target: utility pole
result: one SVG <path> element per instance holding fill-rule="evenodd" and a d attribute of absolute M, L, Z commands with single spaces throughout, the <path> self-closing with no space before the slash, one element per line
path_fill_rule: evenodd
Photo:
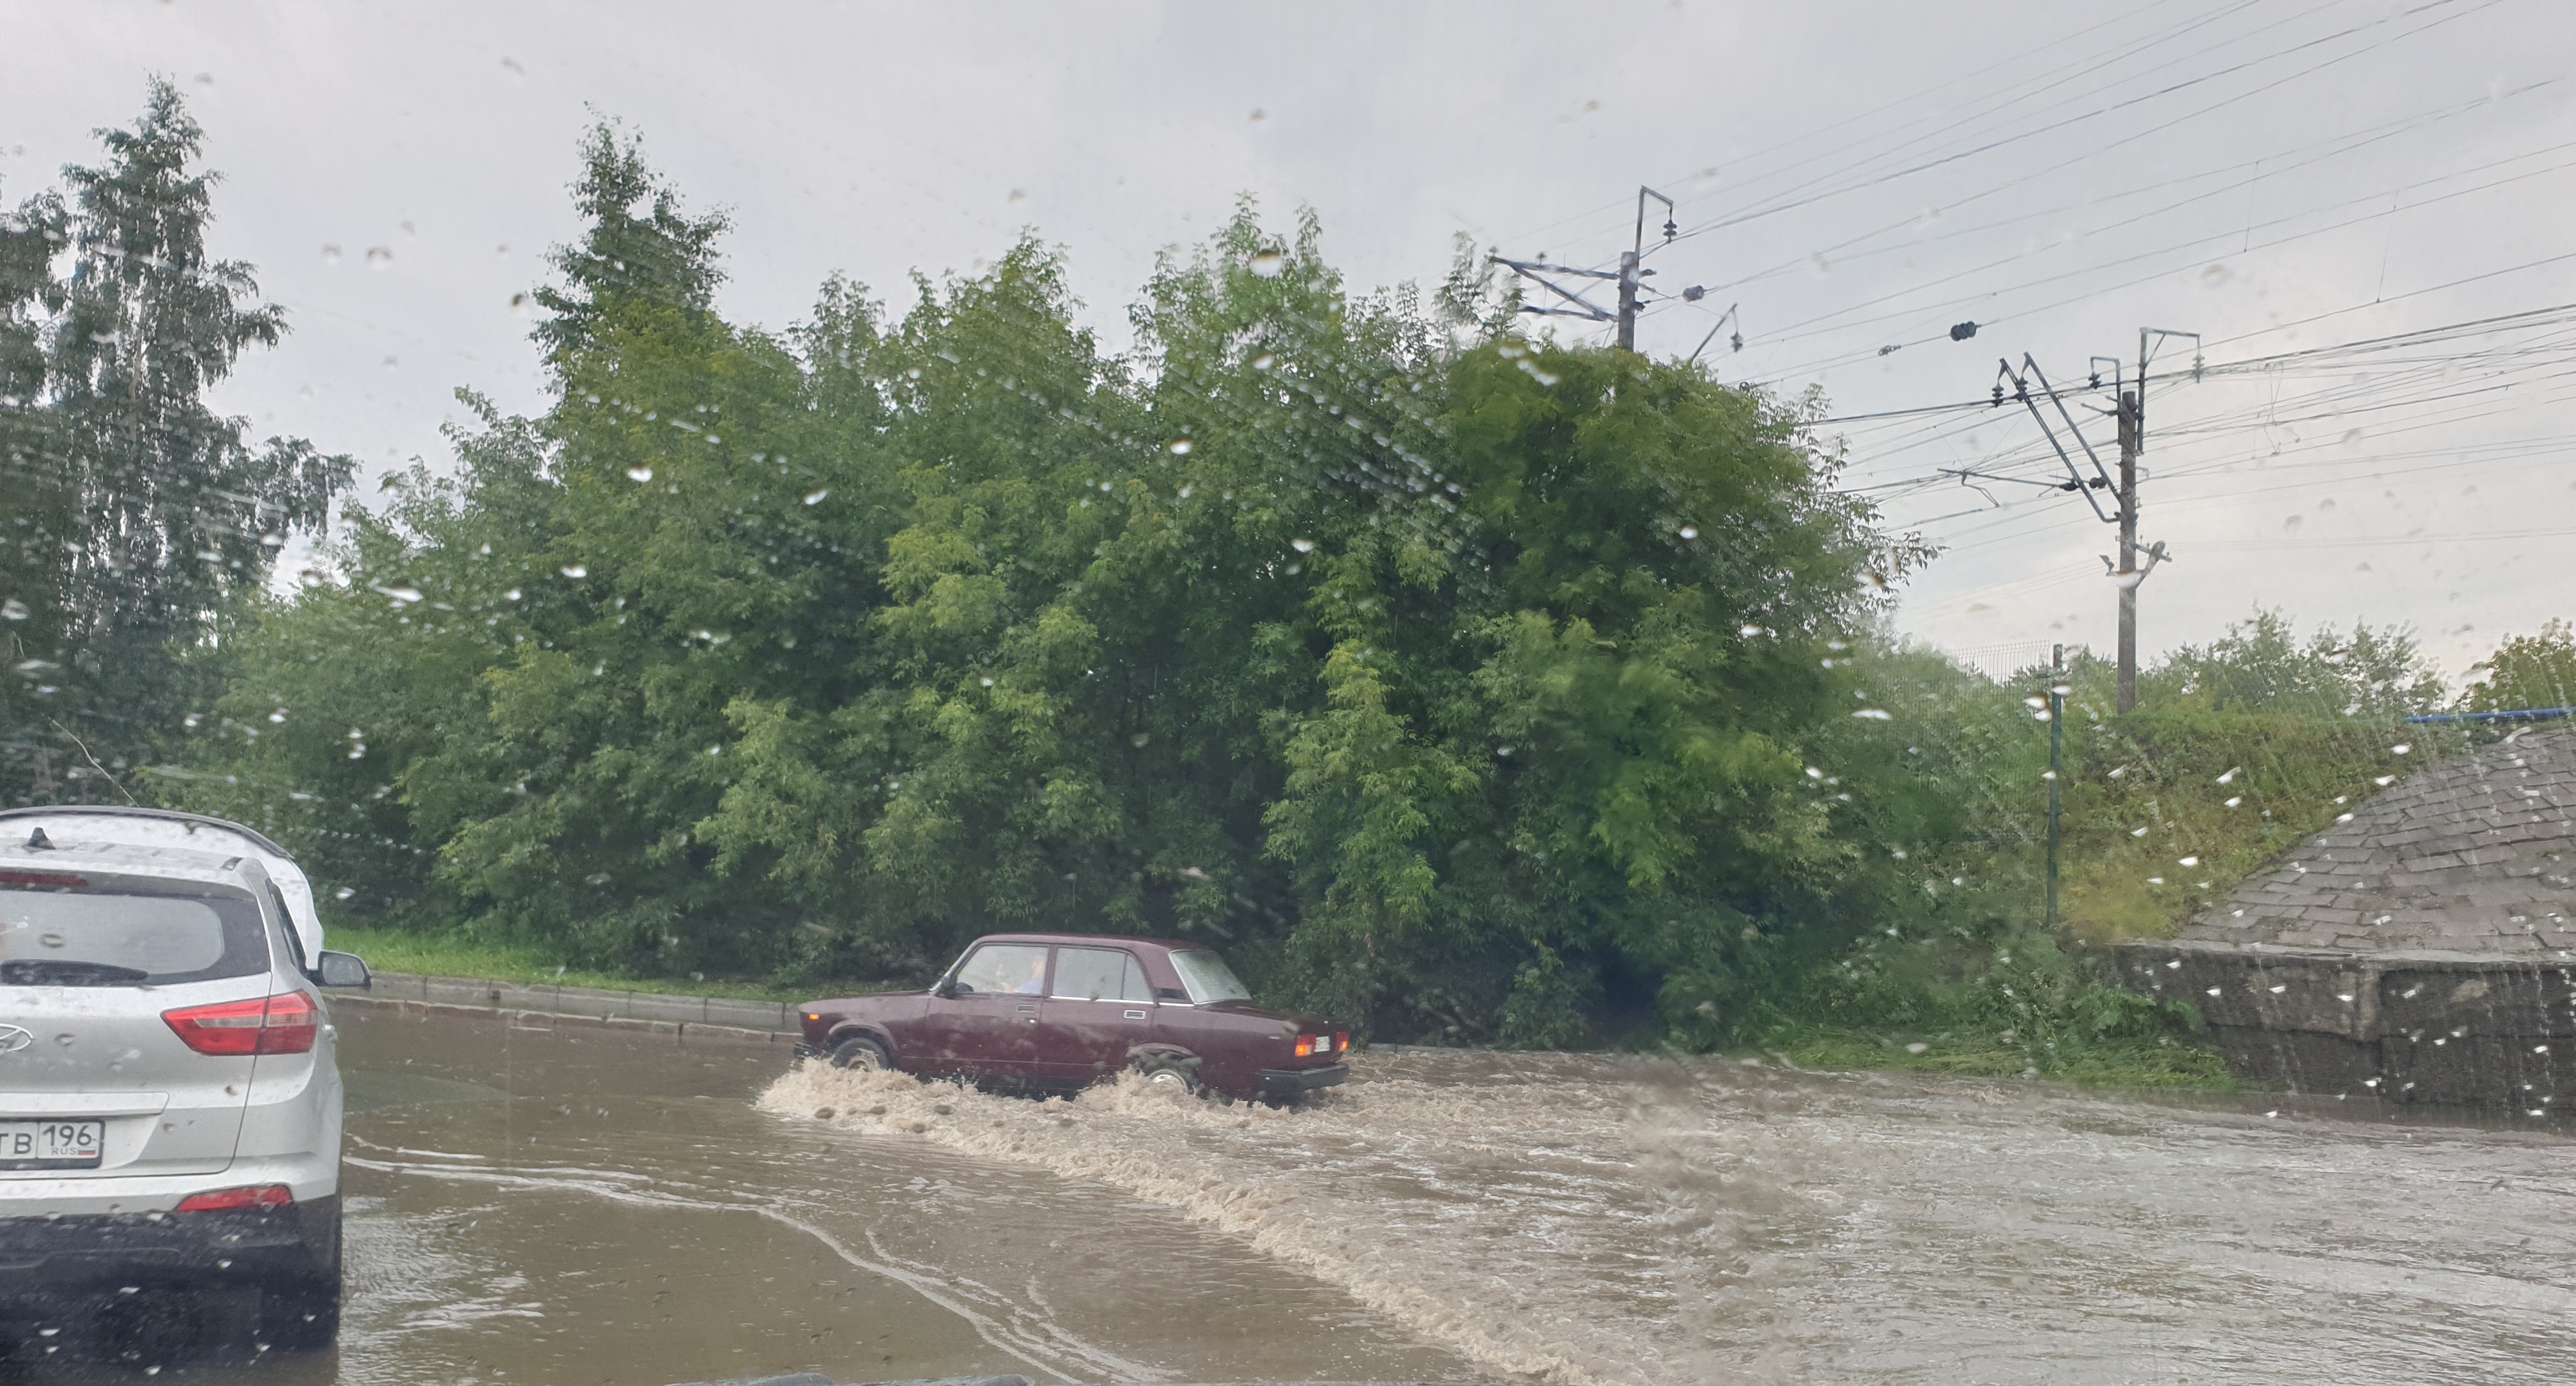
<path fill-rule="evenodd" d="M 1647 250 L 1643 238 L 1647 199 L 1663 203 L 1667 216 L 1661 228 L 1664 246 L 1670 244 L 1678 234 L 1673 200 L 1651 188 L 1640 185 L 1633 248 L 1620 254 L 1616 272 L 1513 259 L 1492 254 L 1491 261 L 1509 268 L 1564 301 L 1563 305 L 1522 305 L 1519 311 L 1535 315 L 1564 316 L 1615 324 L 1615 344 L 1622 350 L 1635 351 L 1635 322 L 1646 304 L 1644 278 L 1656 272 L 1642 265 Z M 1581 289 L 1557 282 L 1559 278 L 1615 281 L 1617 297 L 1615 310 L 1606 309 L 1584 297 Z M 1696 302 L 1706 295 L 1703 286 L 1691 285 L 1678 295 L 1685 301 Z M 1732 307 L 1718 322 L 1722 328 L 1734 312 Z M 1741 350 L 1740 330 L 1733 344 Z"/>
<path fill-rule="evenodd" d="M 2143 419 L 2142 390 L 2120 392 L 2116 415 L 2118 432 L 2119 560 L 2114 575 L 2118 588 L 2118 620 L 2117 649 L 2118 671 L 2117 710 L 2124 714 L 2134 710 L 2136 703 L 2137 648 L 2136 643 L 2137 590 L 2144 579 L 2136 567 L 2138 528 L 2137 464 L 2142 447 Z M 2144 353 L 2142 333 L 2141 370 L 2143 374 Z"/>
<path fill-rule="evenodd" d="M 2107 360 L 2116 407 L 2109 411 L 2117 421 L 2117 476 L 2107 471 L 2062 396 L 2028 352 L 2019 368 L 2004 359 L 1992 390 L 1992 403 L 2000 409 L 2009 397 L 2025 405 L 2066 470 L 2066 481 L 1961 469 L 1942 469 L 1970 486 L 1982 482 L 2011 482 L 2082 494 L 2100 520 L 2119 526 L 2117 562 L 2105 555 L 2103 562 L 2118 591 L 2117 710 L 2126 714 L 2136 707 L 2137 645 L 2136 631 L 2137 589 L 2156 566 L 2170 557 L 2161 541 L 2141 549 L 2138 535 L 2140 463 L 2143 454 L 2146 380 L 2155 344 L 2164 338 L 2189 337 L 2198 345 L 2198 334 L 2141 328 L 2137 378 L 2132 389 L 2119 358 L 2093 357 L 2087 389 L 2105 389 L 2102 366 Z M 2107 490 L 2117 497 L 2107 512 L 2095 494 Z M 2054 409 L 2056 424 L 2041 406 L 2043 397 Z M 2197 378 L 2202 364 L 2196 350 L 2192 374 Z"/>
<path fill-rule="evenodd" d="M 2048 928 L 2054 929 L 2058 919 L 2059 867 L 2061 836 L 2062 735 L 2065 685 L 2065 646 L 2059 643 L 2053 647 L 2050 684 L 2047 696 L 2050 716 L 2050 766 L 2048 774 L 2047 847 L 2045 885 L 2045 917 Z"/>

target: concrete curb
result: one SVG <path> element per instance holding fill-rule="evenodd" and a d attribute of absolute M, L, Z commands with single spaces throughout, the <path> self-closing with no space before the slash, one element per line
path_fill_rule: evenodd
<path fill-rule="evenodd" d="M 799 1016 L 793 1004 L 599 989 L 521 984 L 489 980 L 378 972 L 372 990 L 330 992 L 330 1004 L 385 1008 L 420 1018 L 438 1016 L 499 1021 L 521 1030 L 596 1028 L 668 1035 L 679 1041 L 710 1040 L 785 1045 L 800 1039 Z"/>

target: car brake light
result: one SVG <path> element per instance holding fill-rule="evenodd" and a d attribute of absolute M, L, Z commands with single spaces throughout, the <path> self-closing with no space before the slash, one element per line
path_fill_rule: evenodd
<path fill-rule="evenodd" d="M 1307 1057 L 1314 1053 L 1318 1045 L 1318 1037 L 1313 1035 L 1299 1035 L 1296 1040 L 1294 1048 L 1295 1057 Z"/>
<path fill-rule="evenodd" d="M 1334 1049 L 1339 1050 L 1347 1050 L 1349 1043 L 1349 1038 L 1347 1032 L 1336 1032 L 1334 1036 Z"/>
<path fill-rule="evenodd" d="M 320 1010 L 311 997 L 297 990 L 262 998 L 166 1011 L 162 1018 L 188 1047 L 202 1054 L 222 1056 L 305 1053 L 313 1049 L 318 1032 Z"/>
<path fill-rule="evenodd" d="M 277 1208 L 291 1206 L 294 1201 L 290 1189 L 283 1185 L 257 1185 L 217 1190 L 190 1195 L 178 1204 L 176 1211 L 183 1213 Z"/>

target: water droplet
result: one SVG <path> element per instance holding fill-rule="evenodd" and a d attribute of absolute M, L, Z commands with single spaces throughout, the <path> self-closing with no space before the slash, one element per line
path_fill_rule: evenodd
<path fill-rule="evenodd" d="M 2243 801 L 2242 796 L 2232 797 L 2224 801 L 2224 806 L 2232 809 L 2241 805 Z"/>
<path fill-rule="evenodd" d="M 989 677 L 984 677 L 979 680 L 981 688 L 992 688 L 995 684 L 995 680 Z"/>
<path fill-rule="evenodd" d="M 2392 754 L 2403 755 L 2409 754 L 2411 750 L 2411 743 L 2401 743 L 2391 747 Z"/>
<path fill-rule="evenodd" d="M 578 580 L 587 577 L 587 567 L 582 564 L 576 563 L 562 566 L 560 572 L 567 578 Z"/>
<path fill-rule="evenodd" d="M 13 597 L 0 602 L 0 617 L 12 621 L 23 621 L 29 619 L 31 612 L 24 603 Z"/>
<path fill-rule="evenodd" d="M 1167 446 L 1167 451 L 1174 456 L 1186 456 L 1192 451 L 1193 445 L 1191 440 L 1185 438 L 1174 441 Z"/>
<path fill-rule="evenodd" d="M 2396 777 L 2392 775 L 2385 775 L 2374 778 L 2373 782 L 2375 786 L 2385 787 L 2393 783 Z"/>
<path fill-rule="evenodd" d="M 654 475 L 653 469 L 648 465 L 638 465 L 626 469 L 626 475 L 632 480 L 640 483 L 651 481 Z"/>
<path fill-rule="evenodd" d="M 1262 251 L 1251 257 L 1250 268 L 1256 276 L 1267 279 L 1276 279 L 1284 273 L 1285 257 L 1277 251 Z"/>
<path fill-rule="evenodd" d="M 1739 625 L 1739 637 L 1748 639 L 1764 633 L 1764 628 L 1753 624 Z"/>
<path fill-rule="evenodd" d="M 1266 372 L 1272 369 L 1275 364 L 1275 354 L 1265 352 L 1253 358 L 1249 363 L 1251 368 L 1257 371 Z"/>
<path fill-rule="evenodd" d="M 514 316 L 525 316 L 530 312 L 531 298 L 526 292 L 513 293 L 509 301 L 509 309 Z"/>
<path fill-rule="evenodd" d="M 1683 525 L 1678 532 L 1680 537 L 1684 540 L 1695 540 L 1700 533 L 1694 525 Z"/>
<path fill-rule="evenodd" d="M 1813 766 L 1807 766 L 1804 772 L 1807 778 L 1820 781 L 1824 778 L 1824 774 L 1820 768 Z"/>
<path fill-rule="evenodd" d="M 39 940 L 42 945 L 49 948 L 60 948 L 66 945 L 65 937 L 61 933 L 49 932 L 40 936 Z"/>
<path fill-rule="evenodd" d="M 519 601 L 523 595 L 521 589 L 514 587 L 506 590 L 503 595 L 505 600 L 513 602 Z"/>
<path fill-rule="evenodd" d="M 2134 838 L 2141 838 L 2148 834 L 2150 828 L 2146 826 L 2142 826 L 2133 830 L 2130 835 Z"/>
<path fill-rule="evenodd" d="M 370 247 L 364 256 L 369 268 L 382 270 L 389 267 L 393 258 L 392 253 L 388 247 Z"/>
<path fill-rule="evenodd" d="M 829 488 L 823 488 L 807 493 L 803 498 L 803 504 L 810 506 L 817 505 L 829 496 Z"/>
<path fill-rule="evenodd" d="M 343 886 L 334 891 L 335 900 L 345 901 L 354 897 L 356 893 L 353 887 Z"/>
<path fill-rule="evenodd" d="M 2185 867 L 2193 867 L 2199 865 L 2199 858 L 2196 856 L 2186 856 L 2178 860 L 2178 864 Z"/>
<path fill-rule="evenodd" d="M 2241 771 L 2242 767 L 2233 767 L 2218 777 L 2215 782 L 2222 785 L 2230 784 Z"/>
<path fill-rule="evenodd" d="M 1860 720 L 1885 721 L 1892 720 L 1892 714 L 1884 709 L 1874 708 L 1863 708 L 1851 714 L 1853 718 Z"/>
<path fill-rule="evenodd" d="M 1141 731 L 1132 735 L 1129 739 L 1132 746 L 1140 749 L 1146 747 L 1151 739 L 1150 734 Z"/>
<path fill-rule="evenodd" d="M 2123 766 L 2115 768 L 2109 772 L 2107 778 L 2114 779 L 2122 778 L 2126 773 L 2128 767 Z"/>
<path fill-rule="evenodd" d="M 1499 758 L 1508 758 L 1512 756 L 1514 749 L 1512 746 L 1507 745 L 1498 747 L 1496 753 Z"/>
<path fill-rule="evenodd" d="M 2350 813 L 2345 813 L 2337 817 L 2335 821 L 2338 825 L 2350 823 L 2354 820 L 2354 815 Z"/>
<path fill-rule="evenodd" d="M 280 706 L 272 711 L 268 716 L 267 720 L 273 724 L 283 723 L 287 716 L 287 708 Z"/>
<path fill-rule="evenodd" d="M 1314 541 L 1304 538 L 1299 538 L 1291 540 L 1291 546 L 1296 552 L 1303 554 L 1312 552 L 1315 547 Z"/>
<path fill-rule="evenodd" d="M 1908 1054 L 1919 1055 L 1928 1051 L 1928 1045 L 1921 1042 L 1914 1042 L 1906 1045 L 1905 1050 Z"/>

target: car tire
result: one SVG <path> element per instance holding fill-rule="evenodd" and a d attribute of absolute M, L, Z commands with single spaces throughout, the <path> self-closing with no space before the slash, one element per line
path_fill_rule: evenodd
<path fill-rule="evenodd" d="M 891 1070 L 893 1065 L 884 1047 L 875 1040 L 864 1037 L 852 1037 L 837 1044 L 831 1052 L 830 1063 L 837 1068 L 849 1068 Z"/>
<path fill-rule="evenodd" d="M 1167 1057 L 1155 1056 L 1137 1059 L 1130 1068 L 1149 1085 L 1156 1087 L 1173 1087 L 1192 1097 L 1204 1096 L 1204 1089 L 1195 1072 L 1195 1062 Z"/>
<path fill-rule="evenodd" d="M 320 1273 L 283 1278 L 268 1283 L 261 1288 L 260 1327 L 262 1339 L 273 1348 L 290 1351 L 318 1351 L 334 1345 L 340 1328 L 343 1284 L 340 1223 L 335 1216 L 331 1226 L 328 1268 Z"/>

